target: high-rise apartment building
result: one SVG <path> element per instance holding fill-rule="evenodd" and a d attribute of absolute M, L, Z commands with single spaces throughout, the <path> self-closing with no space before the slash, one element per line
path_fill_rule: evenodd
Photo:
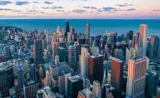
<path fill-rule="evenodd" d="M 40 88 L 40 83 L 33 80 L 29 80 L 31 81 L 26 81 L 24 84 L 23 90 L 24 92 L 24 98 L 36 98 L 36 93 Z"/>
<path fill-rule="evenodd" d="M 88 77 L 88 59 L 90 55 L 87 49 L 88 48 L 82 47 L 81 49 L 80 62 L 80 63 L 81 77 L 86 78 Z"/>
<path fill-rule="evenodd" d="M 101 87 L 99 82 L 97 81 L 93 81 L 93 94 L 94 98 L 101 98 Z"/>
<path fill-rule="evenodd" d="M 73 68 L 75 71 L 77 67 L 76 64 L 76 47 L 72 45 L 71 44 L 68 48 L 68 62 L 69 66 Z"/>
<path fill-rule="evenodd" d="M 140 27 L 140 33 L 142 37 L 142 41 L 143 51 L 143 56 L 146 56 L 146 51 L 147 41 L 148 27 L 146 24 L 141 24 Z"/>
<path fill-rule="evenodd" d="M 141 57 L 137 58 L 133 58 L 129 59 L 128 64 L 128 74 L 127 85 L 126 96 L 130 97 L 131 98 L 144 98 L 145 96 L 145 88 L 146 72 L 146 67 L 147 59 L 144 57 Z"/>

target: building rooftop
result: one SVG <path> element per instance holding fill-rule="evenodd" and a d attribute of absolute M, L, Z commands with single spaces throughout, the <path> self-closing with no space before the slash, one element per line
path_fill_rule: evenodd
<path fill-rule="evenodd" d="M 90 57 L 94 58 L 103 56 L 99 54 L 95 55 L 91 55 Z"/>
<path fill-rule="evenodd" d="M 114 87 L 109 84 L 104 85 L 110 90 L 111 90 L 111 91 L 115 89 Z"/>
<path fill-rule="evenodd" d="M 76 47 L 74 45 L 70 45 L 69 44 L 68 49 L 74 49 Z"/>
<path fill-rule="evenodd" d="M 100 85 L 100 82 L 96 80 L 92 82 L 94 83 L 92 84 L 97 83 L 95 84 Z"/>
<path fill-rule="evenodd" d="M 76 76 L 72 76 L 68 78 L 71 82 L 76 82 L 80 80 L 82 80 L 82 78 L 78 75 L 74 75 Z"/>
<path fill-rule="evenodd" d="M 42 89 L 37 91 L 38 94 L 44 94 L 45 98 L 64 98 L 62 96 L 57 93 L 52 92 L 50 88 L 47 86 Z"/>
<path fill-rule="evenodd" d="M 30 86 L 35 84 L 39 84 L 39 81 L 29 80 L 30 81 L 26 81 L 24 84 L 24 86 Z"/>
<path fill-rule="evenodd" d="M 87 91 L 89 95 L 91 98 L 94 97 L 92 95 L 94 94 L 89 90 L 91 89 L 82 89 L 84 90 L 80 90 L 79 93 L 80 93 L 86 98 L 87 96 Z"/>
<path fill-rule="evenodd" d="M 124 62 L 118 58 L 114 57 L 112 57 L 112 60 L 114 60 L 121 63 L 122 62 Z"/>
<path fill-rule="evenodd" d="M 74 71 L 66 62 L 62 62 L 58 64 L 59 72 L 60 77 L 61 76 L 68 73 L 73 73 Z"/>
<path fill-rule="evenodd" d="M 0 71 L 4 71 L 10 69 L 12 66 L 13 65 L 9 63 L 11 62 L 1 62 L 0 65 Z"/>

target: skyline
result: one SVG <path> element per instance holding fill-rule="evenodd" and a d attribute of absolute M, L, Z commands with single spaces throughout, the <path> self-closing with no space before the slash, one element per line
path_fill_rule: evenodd
<path fill-rule="evenodd" d="M 27 1 L 23 0 L 0 0 L 0 6 L 1 4 L 0 11 L 0 19 L 36 19 L 51 19 L 79 19 L 160 19 L 160 5 L 159 7 L 160 1 L 158 0 L 153 0 L 155 1 L 148 0 L 144 0 L 138 1 L 140 0 L 118 0 L 120 1 L 112 0 L 63 0 L 31 0 Z"/>

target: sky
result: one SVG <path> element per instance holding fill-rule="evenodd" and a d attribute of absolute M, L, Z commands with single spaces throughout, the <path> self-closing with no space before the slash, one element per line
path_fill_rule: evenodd
<path fill-rule="evenodd" d="M 58 19 L 56 18 L 69 19 L 79 19 L 83 18 L 92 19 L 160 19 L 160 0 L 0 0 L 0 19 L 6 18 L 8 19 L 17 18 L 15 19 L 22 18 L 37 18 L 35 19 L 41 18 L 45 18 L 43 19 L 49 18 L 53 18 Z"/>

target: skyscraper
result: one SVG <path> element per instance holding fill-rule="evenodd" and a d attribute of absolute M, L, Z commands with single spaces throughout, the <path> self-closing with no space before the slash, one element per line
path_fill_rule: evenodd
<path fill-rule="evenodd" d="M 88 75 L 91 82 L 92 84 L 94 80 L 98 80 L 101 84 L 102 83 L 103 77 L 103 56 L 101 55 L 93 55 L 91 56 L 90 56 L 88 60 L 90 61 L 88 61 L 89 65 L 88 63 L 89 68 L 89 72 L 88 73 L 90 74 Z"/>
<path fill-rule="evenodd" d="M 158 53 L 159 43 L 159 37 L 157 36 L 151 36 L 150 43 L 150 47 L 149 51 L 150 49 L 149 54 L 149 58 L 153 59 L 158 57 Z"/>
<path fill-rule="evenodd" d="M 58 50 L 58 53 L 60 62 L 66 62 L 67 53 L 67 49 L 63 48 L 64 47 L 60 47 L 56 50 Z"/>
<path fill-rule="evenodd" d="M 58 65 L 60 61 L 59 59 L 59 55 L 56 55 L 55 58 L 55 65 Z"/>
<path fill-rule="evenodd" d="M 146 89 L 145 93 L 146 91 L 145 95 L 146 93 L 146 98 L 155 98 L 156 97 L 157 89 L 157 74 L 154 70 L 150 70 L 147 72 L 146 83 L 146 88 L 145 91 Z"/>
<path fill-rule="evenodd" d="M 87 21 L 86 26 L 86 37 L 89 38 L 90 36 L 90 23 L 89 25 Z"/>
<path fill-rule="evenodd" d="M 36 65 L 41 64 L 45 63 L 44 62 L 43 55 L 42 44 L 42 40 L 38 39 L 36 40 L 34 40 L 34 47 L 35 59 L 35 63 Z"/>
<path fill-rule="evenodd" d="M 86 78 L 88 77 L 88 59 L 90 55 L 88 52 L 87 48 L 83 47 L 81 49 L 80 62 L 80 63 L 81 77 Z"/>
<path fill-rule="evenodd" d="M 109 64 L 109 63 L 110 62 L 105 60 L 103 63 L 103 70 L 104 68 L 103 79 L 102 86 L 103 88 L 106 83 L 107 83 L 108 77 Z"/>
<path fill-rule="evenodd" d="M 142 42 L 143 44 L 142 39 L 142 35 L 138 32 L 136 33 L 135 34 L 132 40 L 132 47 L 135 47 L 135 45 L 142 46 Z"/>
<path fill-rule="evenodd" d="M 115 89 L 116 93 L 115 91 L 114 97 L 117 98 L 121 98 L 122 96 L 121 97 L 122 92 L 123 82 L 123 70 L 124 62 L 121 60 L 117 58 L 112 57 L 114 58 L 112 58 L 112 62 L 111 77 L 111 84 Z"/>
<path fill-rule="evenodd" d="M 11 57 L 10 49 L 9 46 L 5 46 L 3 52 L 4 52 L 4 56 L 8 59 L 12 58 Z"/>
<path fill-rule="evenodd" d="M 65 37 L 66 39 L 69 31 L 70 33 L 69 23 L 68 19 L 66 22 L 66 28 Z"/>
<path fill-rule="evenodd" d="M 76 75 L 74 76 L 68 77 L 68 98 L 77 98 L 78 94 L 79 91 L 83 89 L 83 80 L 80 76 Z"/>
<path fill-rule="evenodd" d="M 29 81 L 26 81 L 24 84 L 23 91 L 24 89 L 24 98 L 36 98 L 36 93 L 38 89 L 39 91 L 40 87 L 40 83 L 33 80 Z"/>
<path fill-rule="evenodd" d="M 128 60 L 130 59 L 131 55 L 131 54 L 130 50 L 126 47 L 126 56 L 125 59 L 126 57 L 125 62 L 128 66 Z"/>
<path fill-rule="evenodd" d="M 145 87 L 146 71 L 146 67 L 147 59 L 145 57 L 142 57 L 138 58 L 133 58 L 129 59 L 128 66 L 128 74 L 127 85 L 126 96 L 130 97 L 131 98 L 143 98 L 145 97 L 144 93 L 145 95 Z"/>
<path fill-rule="evenodd" d="M 71 44 L 68 48 L 68 62 L 69 66 L 73 68 L 75 71 L 77 67 L 76 64 L 76 47 L 72 45 Z"/>
<path fill-rule="evenodd" d="M 57 53 L 57 49 L 59 46 L 59 42 L 56 42 L 52 43 L 52 56 L 55 57 Z"/>
<path fill-rule="evenodd" d="M 23 72 L 24 70 L 22 65 L 18 65 L 17 68 L 17 75 L 18 83 L 18 87 L 22 90 L 23 89 L 24 77 L 24 73 Z"/>
<path fill-rule="evenodd" d="M 52 92 L 51 88 L 48 86 L 44 87 L 44 88 L 37 91 L 37 97 L 35 98 L 63 98 L 60 94 Z"/>
<path fill-rule="evenodd" d="M 146 24 L 141 24 L 140 27 L 140 33 L 142 37 L 142 41 L 143 45 L 142 43 L 143 49 L 143 56 L 146 56 L 146 51 L 147 41 L 148 27 Z"/>
<path fill-rule="evenodd" d="M 36 65 L 35 64 L 31 64 L 29 65 L 30 71 L 30 79 L 36 81 L 37 80 L 36 69 Z"/>
<path fill-rule="evenodd" d="M 49 71 L 47 69 L 46 74 L 46 76 L 44 80 L 44 84 L 45 86 L 49 86 L 51 83 L 51 79 Z"/>
<path fill-rule="evenodd" d="M 101 90 L 100 83 L 97 81 L 93 81 L 93 94 L 94 98 L 101 98 Z"/>
<path fill-rule="evenodd" d="M 72 26 L 71 25 L 70 30 L 71 34 L 74 35 L 75 33 L 75 28 Z"/>
<path fill-rule="evenodd" d="M 9 63 L 3 62 L 5 63 L 0 63 L 0 91 L 3 96 L 3 97 L 9 95 L 9 89 L 13 87 L 14 86 L 14 82 L 13 69 L 12 65 L 9 64 Z M 1 95 L 0 97 L 2 98 Z"/>

